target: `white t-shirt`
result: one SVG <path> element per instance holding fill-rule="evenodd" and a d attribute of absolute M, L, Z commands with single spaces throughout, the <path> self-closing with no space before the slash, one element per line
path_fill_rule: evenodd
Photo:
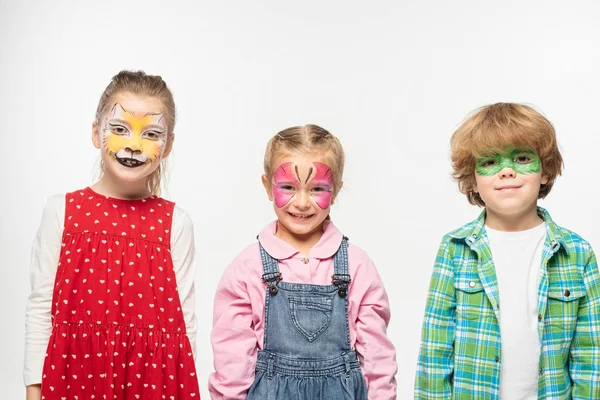
<path fill-rule="evenodd" d="M 502 357 L 500 381 L 500 400 L 537 400 L 540 345 L 538 334 L 538 318 L 537 295 L 543 245 L 546 234 L 546 224 L 542 223 L 538 226 L 524 231 L 514 232 L 497 231 L 486 226 L 498 282 L 500 307 L 500 322 Z"/>
<path fill-rule="evenodd" d="M 24 380 L 25 386 L 41 383 L 43 365 L 51 332 L 51 306 L 54 284 L 60 253 L 65 214 L 65 195 L 54 195 L 49 198 L 43 212 L 40 226 L 31 252 L 30 277 L 32 290 L 27 303 L 25 323 L 26 327 L 25 340 Z M 195 272 L 195 256 L 193 227 L 191 219 L 183 210 L 175 206 L 173 213 L 171 232 L 171 254 L 188 338 L 195 356 L 195 339 L 197 328 L 197 322 L 195 314 L 195 292 L 194 288 Z"/>

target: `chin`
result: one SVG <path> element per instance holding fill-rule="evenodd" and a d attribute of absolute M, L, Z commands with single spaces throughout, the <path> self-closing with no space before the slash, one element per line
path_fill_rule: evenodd
<path fill-rule="evenodd" d="M 142 165 L 135 167 L 130 167 L 122 166 L 121 164 L 115 163 L 115 165 L 105 166 L 105 170 L 110 171 L 111 175 L 125 182 L 135 183 L 148 178 L 154 170 L 150 165 Z"/>

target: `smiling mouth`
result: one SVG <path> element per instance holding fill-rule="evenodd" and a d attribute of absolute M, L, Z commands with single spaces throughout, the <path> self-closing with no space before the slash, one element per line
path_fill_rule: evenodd
<path fill-rule="evenodd" d="M 129 168 L 134 168 L 142 165 L 146 163 L 133 158 L 125 158 L 115 157 L 118 162 L 122 165 Z"/>
<path fill-rule="evenodd" d="M 302 220 L 306 220 L 312 217 L 315 214 L 297 214 L 289 212 L 287 213 L 292 216 L 295 219 Z"/>

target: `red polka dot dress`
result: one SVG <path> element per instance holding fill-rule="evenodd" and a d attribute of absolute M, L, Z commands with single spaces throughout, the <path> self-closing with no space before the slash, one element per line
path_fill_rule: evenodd
<path fill-rule="evenodd" d="M 139 200 L 119 200 L 102 196 L 87 188 L 66 195 L 66 205 L 63 238 L 53 294 L 52 311 L 52 329 L 42 375 L 42 399 L 50 400 L 59 399 L 200 399 L 191 345 L 187 336 L 170 251 L 170 233 L 174 203 L 155 197 Z"/>

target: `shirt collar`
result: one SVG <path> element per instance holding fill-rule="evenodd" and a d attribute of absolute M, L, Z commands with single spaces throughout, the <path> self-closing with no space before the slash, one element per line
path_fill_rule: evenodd
<path fill-rule="evenodd" d="M 547 225 L 547 240 L 553 248 L 558 244 L 563 247 L 568 252 L 575 251 L 573 243 L 565 238 L 560 227 L 555 224 L 547 210 L 541 207 L 537 207 L 537 212 L 540 217 Z M 468 241 L 472 244 L 476 243 L 478 239 L 485 235 L 485 220 L 486 210 L 484 209 L 477 219 L 449 233 L 449 236 L 455 239 L 463 239 Z"/>
<path fill-rule="evenodd" d="M 277 260 L 287 259 L 299 254 L 299 251 L 293 246 L 276 236 L 277 226 L 277 221 L 273 221 L 266 226 L 258 235 L 258 240 L 268 254 Z M 323 225 L 323 235 L 317 243 L 309 252 L 308 257 L 312 258 L 325 259 L 332 257 L 336 253 L 340 246 L 343 238 L 341 231 L 330 221 L 326 220 Z"/>

